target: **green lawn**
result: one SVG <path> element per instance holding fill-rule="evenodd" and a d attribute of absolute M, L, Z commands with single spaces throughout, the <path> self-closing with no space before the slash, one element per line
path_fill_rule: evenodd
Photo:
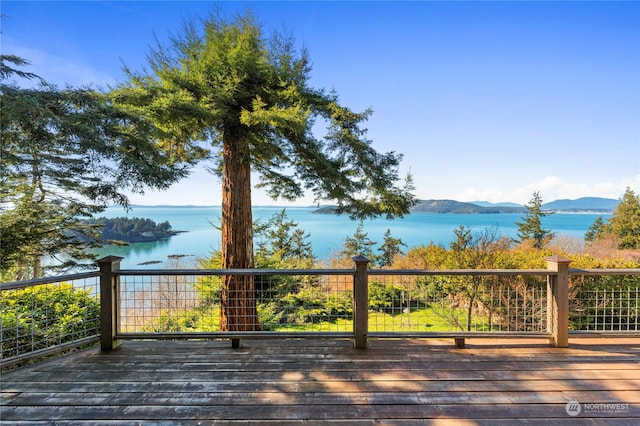
<path fill-rule="evenodd" d="M 399 309 L 393 312 L 370 311 L 368 317 L 369 331 L 373 333 L 378 332 L 433 332 L 466 331 L 466 310 L 458 308 L 429 307 L 413 308 L 407 313 Z M 174 332 L 178 331 L 191 332 L 214 332 L 219 330 L 220 319 L 217 305 L 205 310 L 201 309 L 191 310 L 180 315 L 174 315 L 157 320 L 144 328 L 148 331 L 155 331 Z M 353 320 L 338 317 L 330 320 L 309 321 L 298 324 L 270 324 L 263 321 L 266 330 L 277 332 L 351 332 L 353 328 Z M 490 331 L 486 317 L 473 317 L 471 331 Z"/>
<path fill-rule="evenodd" d="M 369 332 L 430 332 L 461 331 L 466 330 L 466 311 L 462 309 L 446 309 L 428 307 L 419 309 L 415 308 L 409 313 L 368 312 Z M 349 319 L 337 319 L 333 321 L 325 321 L 296 325 L 287 325 L 279 326 L 272 331 L 278 332 L 290 331 L 303 332 L 350 332 L 353 328 L 353 322 Z M 491 331 L 485 318 L 476 318 L 472 323 L 472 331 Z M 457 324 L 461 325 L 461 329 Z"/>

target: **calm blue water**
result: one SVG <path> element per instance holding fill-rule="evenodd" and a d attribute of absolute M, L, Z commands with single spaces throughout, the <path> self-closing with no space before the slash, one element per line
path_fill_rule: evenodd
<path fill-rule="evenodd" d="M 148 218 L 158 222 L 169 221 L 174 230 L 187 231 L 165 240 L 151 243 L 137 243 L 121 247 L 109 246 L 100 250 L 100 255 L 117 255 L 125 258 L 122 263 L 122 268 L 139 268 L 142 262 L 158 261 L 162 263 L 149 265 L 150 268 L 160 268 L 168 266 L 168 255 L 187 255 L 181 259 L 183 263 L 208 256 L 212 251 L 220 248 L 220 233 L 213 225 L 219 225 L 221 213 L 220 207 L 193 207 L 189 206 L 151 207 L 136 206 L 128 213 L 117 207 L 108 208 L 101 216 L 110 217 L 126 216 Z M 393 237 L 401 239 L 409 247 L 431 243 L 447 245 L 454 238 L 453 230 L 462 224 L 478 233 L 487 228 L 495 228 L 500 235 L 516 237 L 517 229 L 515 222 L 522 220 L 524 214 L 443 214 L 417 213 L 395 220 L 376 219 L 364 221 L 364 229 L 372 241 L 382 243 L 385 230 L 390 229 Z M 358 221 L 352 221 L 347 217 L 312 213 L 314 207 L 286 207 L 287 216 L 309 235 L 317 259 L 327 260 L 342 247 L 346 237 L 353 235 L 358 225 Z M 542 219 L 544 228 L 549 229 L 558 234 L 581 238 L 599 215 L 595 214 L 566 214 L 556 213 Z M 254 207 L 254 220 L 267 221 L 276 213 L 281 211 L 283 207 Z"/>

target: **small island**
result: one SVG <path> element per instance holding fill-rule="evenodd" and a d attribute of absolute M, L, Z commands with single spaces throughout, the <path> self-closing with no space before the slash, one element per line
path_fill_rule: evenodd
<path fill-rule="evenodd" d="M 171 237 L 183 231 L 174 231 L 168 221 L 157 223 L 151 219 L 139 218 L 129 218 L 125 217 L 109 218 L 100 217 L 87 221 L 87 223 L 97 225 L 102 227 L 101 240 L 110 243 L 123 243 L 152 242 Z"/>

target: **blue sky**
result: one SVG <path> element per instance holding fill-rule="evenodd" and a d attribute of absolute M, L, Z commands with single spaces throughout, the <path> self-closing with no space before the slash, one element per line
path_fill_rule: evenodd
<path fill-rule="evenodd" d="M 180 30 L 183 20 L 207 15 L 217 5 L 230 15 L 250 7 L 267 30 L 287 28 L 308 50 L 313 63 L 313 85 L 338 91 L 343 103 L 358 111 L 371 107 L 374 112 L 367 124 L 368 134 L 377 150 L 403 152 L 402 173 L 412 172 L 418 198 L 528 202 L 533 192 L 539 190 L 544 201 L 589 196 L 620 198 L 628 186 L 640 194 L 640 2 L 234 2 L 110 1 L 40 2 L 3 0 L 0 6 L 2 15 L 1 53 L 20 55 L 33 63 L 29 69 L 52 83 L 103 87 L 123 81 L 122 63 L 139 71 L 156 36 L 161 42 Z M 197 168 L 191 177 L 165 192 L 148 191 L 144 196 L 132 195 L 131 201 L 140 204 L 220 204 L 220 187 L 218 179 Z M 254 204 L 277 204 L 257 190 L 253 192 Z M 310 204 L 309 197 L 296 204 Z"/>

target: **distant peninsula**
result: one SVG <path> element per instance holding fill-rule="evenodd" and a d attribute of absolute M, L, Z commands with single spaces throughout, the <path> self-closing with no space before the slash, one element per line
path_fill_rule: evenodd
<path fill-rule="evenodd" d="M 410 213 L 467 214 L 488 214 L 511 213 L 526 213 L 526 207 L 517 205 L 513 203 L 494 204 L 486 202 L 461 202 L 453 200 L 441 199 L 443 200 L 432 199 L 430 200 L 420 200 L 411 208 Z M 541 209 L 551 212 L 586 213 L 599 213 L 608 214 L 613 212 L 620 200 L 594 197 L 585 197 L 574 200 L 558 200 L 543 204 Z M 316 214 L 336 214 L 336 206 L 322 206 L 312 212 Z"/>

